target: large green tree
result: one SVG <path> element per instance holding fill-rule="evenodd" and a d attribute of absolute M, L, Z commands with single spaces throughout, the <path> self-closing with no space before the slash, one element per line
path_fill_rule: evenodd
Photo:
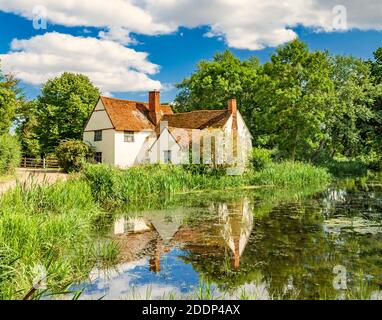
<path fill-rule="evenodd" d="M 373 81 L 369 64 L 363 60 L 350 56 L 337 56 L 332 59 L 332 70 L 331 77 L 335 87 L 336 99 L 332 106 L 333 113 L 327 119 L 327 131 L 329 135 L 328 141 L 328 150 L 332 156 L 338 154 L 346 156 L 350 158 L 369 153 L 373 147 L 373 136 L 370 130 L 370 123 L 374 121 L 375 115 L 373 109 L 373 105 L 378 95 L 378 90 Z"/>
<path fill-rule="evenodd" d="M 79 74 L 65 73 L 60 76 L 50 80 L 43 86 L 41 94 L 34 103 L 30 103 L 23 113 L 23 120 L 19 130 L 23 147 L 25 153 L 33 154 L 39 152 L 43 156 L 54 152 L 60 141 L 70 139 L 81 139 L 84 125 L 96 103 L 100 93 L 98 88 L 96 88 L 86 76 Z"/>
<path fill-rule="evenodd" d="M 373 130 L 375 138 L 375 147 L 378 153 L 382 153 L 382 47 L 374 51 L 374 61 L 371 62 L 372 74 L 376 88 L 377 92 L 377 97 L 375 100 L 373 108 L 375 115 L 374 121 L 372 122 Z M 382 156 L 381 161 L 382 163 Z"/>
<path fill-rule="evenodd" d="M 198 63 L 197 69 L 192 75 L 177 86 L 181 91 L 176 98 L 175 103 L 175 111 L 182 112 L 190 111 L 200 109 L 222 109 L 227 108 L 227 100 L 235 97 L 238 101 L 238 107 L 245 118 L 247 125 L 251 127 L 252 121 L 251 115 L 253 107 L 253 89 L 260 66 L 258 59 L 253 57 L 243 62 L 229 51 L 224 52 L 216 54 L 212 61 L 202 61 Z"/>
<path fill-rule="evenodd" d="M 254 110 L 253 114 L 257 126 L 262 134 L 257 138 L 259 143 L 278 149 L 280 157 L 292 159 L 306 160 L 311 158 L 320 147 L 326 136 L 326 120 L 331 111 L 330 105 L 335 97 L 333 83 L 330 77 L 330 61 L 328 53 L 319 51 L 310 52 L 307 46 L 300 41 L 295 40 L 277 49 L 271 57 L 271 61 L 267 62 L 263 67 L 262 74 L 255 89 L 256 94 L 255 98 L 260 110 Z"/>
<path fill-rule="evenodd" d="M 23 102 L 23 98 L 22 93 L 18 86 L 18 81 L 11 75 L 4 75 L 0 69 L 0 134 L 8 133 L 16 116 L 16 112 L 18 108 Z"/>

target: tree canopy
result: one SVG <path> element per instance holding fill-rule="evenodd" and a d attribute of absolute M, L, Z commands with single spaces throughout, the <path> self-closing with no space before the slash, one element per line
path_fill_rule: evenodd
<path fill-rule="evenodd" d="M 11 75 L 4 75 L 1 70 L 1 64 L 0 66 L 0 134 L 8 133 L 16 116 L 17 109 L 22 104 L 23 98 L 21 91 L 18 87 L 18 81 Z"/>
<path fill-rule="evenodd" d="M 228 51 L 216 54 L 212 60 L 199 62 L 196 71 L 178 85 L 180 91 L 175 101 L 176 111 L 189 111 L 197 109 L 211 109 L 226 108 L 227 99 L 237 97 L 238 107 L 251 131 L 255 146 L 264 146 L 274 150 L 277 157 L 287 159 L 307 161 L 318 161 L 323 158 L 331 158 L 338 156 L 352 158 L 375 153 L 381 144 L 381 110 L 382 48 L 376 50 L 374 60 L 369 62 L 350 56 L 332 56 L 328 51 L 312 51 L 301 41 L 295 40 L 276 49 L 269 61 L 261 65 L 255 56 L 243 61 Z"/>
<path fill-rule="evenodd" d="M 36 100 L 28 104 L 23 111 L 23 119 L 19 131 L 21 138 L 24 153 L 34 156 L 39 153 L 43 155 L 54 153 L 55 149 L 62 140 L 75 139 L 81 140 L 84 126 L 98 99 L 100 94 L 99 89 L 94 86 L 86 76 L 79 74 L 65 73 L 60 76 L 50 80 L 43 86 L 41 93 Z"/>

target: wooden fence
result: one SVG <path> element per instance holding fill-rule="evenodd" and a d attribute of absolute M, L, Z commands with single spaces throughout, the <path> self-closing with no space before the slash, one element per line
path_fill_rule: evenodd
<path fill-rule="evenodd" d="M 23 168 L 32 168 L 55 169 L 59 169 L 60 167 L 57 159 L 53 158 L 44 158 L 40 159 L 32 158 L 25 158 L 25 157 L 21 159 L 20 167 Z"/>

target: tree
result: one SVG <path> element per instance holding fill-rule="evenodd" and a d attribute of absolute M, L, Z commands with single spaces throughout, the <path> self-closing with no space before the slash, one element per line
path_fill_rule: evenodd
<path fill-rule="evenodd" d="M 242 62 L 229 51 L 224 52 L 216 54 L 212 61 L 202 61 L 198 63 L 196 72 L 176 86 L 181 90 L 175 100 L 175 111 L 180 112 L 185 112 L 200 109 L 223 109 L 227 108 L 227 100 L 235 97 L 238 101 L 238 108 L 243 115 L 248 126 L 251 127 L 252 120 L 253 98 L 254 93 L 253 88 L 257 78 L 257 74 L 260 68 L 259 61 L 254 57 Z"/>
<path fill-rule="evenodd" d="M 17 122 L 16 132 L 20 140 L 22 153 L 24 157 L 38 158 L 41 154 L 41 149 L 39 137 L 38 133 L 39 131 L 39 125 L 37 107 L 36 101 L 32 100 L 23 104 L 18 113 Z"/>
<path fill-rule="evenodd" d="M 24 129 L 28 128 L 32 131 L 21 131 L 22 136 L 21 141 L 24 141 L 24 148 L 29 140 L 28 134 L 33 134 L 32 139 L 32 144 L 35 144 L 35 138 L 38 137 L 40 151 L 42 156 L 54 152 L 60 141 L 70 139 L 82 139 L 82 134 L 84 126 L 98 99 L 100 94 L 99 89 L 94 86 L 86 76 L 79 74 L 65 73 L 60 76 L 50 80 L 45 84 L 40 95 L 34 104 L 29 105 L 31 109 L 24 111 L 24 116 L 26 123 L 24 123 Z"/>
<path fill-rule="evenodd" d="M 334 98 L 334 87 L 330 77 L 330 62 L 328 53 L 318 51 L 310 52 L 305 44 L 300 41 L 295 40 L 277 49 L 270 61 L 264 65 L 260 79 L 257 83 L 255 99 L 260 110 L 253 112 L 256 124 L 262 134 L 257 140 L 261 143 L 279 150 L 279 157 L 302 160 L 310 159 L 319 148 L 326 135 L 325 128 L 325 119 L 331 111 L 329 106 Z"/>
<path fill-rule="evenodd" d="M 16 115 L 16 110 L 23 100 L 22 92 L 18 87 L 18 81 L 11 75 L 4 75 L 0 69 L 0 134 L 8 133 L 14 119 Z"/>
<path fill-rule="evenodd" d="M 331 77 L 335 87 L 336 99 L 331 107 L 333 111 L 327 122 L 327 131 L 331 138 L 327 140 L 330 151 L 332 157 L 337 153 L 351 158 L 363 154 L 370 152 L 373 146 L 373 138 L 370 133 L 370 124 L 375 116 L 373 109 L 373 104 L 378 94 L 377 88 L 374 85 L 369 64 L 362 60 L 351 56 L 337 56 L 332 59 L 332 70 Z"/>

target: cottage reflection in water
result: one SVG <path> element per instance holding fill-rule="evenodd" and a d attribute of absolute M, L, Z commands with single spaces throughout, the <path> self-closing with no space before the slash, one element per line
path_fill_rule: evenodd
<path fill-rule="evenodd" d="M 144 256 L 149 256 L 149 270 L 156 273 L 161 272 L 161 258 L 163 254 L 169 252 L 174 248 L 180 248 L 199 255 L 208 255 L 223 252 L 227 249 L 230 251 L 232 268 L 240 268 L 240 258 L 244 251 L 253 228 L 253 216 L 248 198 L 244 198 L 234 203 L 213 203 L 209 205 L 208 210 L 211 214 L 209 218 L 213 217 L 213 223 L 200 220 L 196 221 L 188 221 L 188 209 L 169 211 L 156 211 L 140 217 L 129 218 L 121 217 L 114 222 L 114 234 L 122 250 L 120 258 L 120 263 L 130 262 L 139 259 Z"/>

